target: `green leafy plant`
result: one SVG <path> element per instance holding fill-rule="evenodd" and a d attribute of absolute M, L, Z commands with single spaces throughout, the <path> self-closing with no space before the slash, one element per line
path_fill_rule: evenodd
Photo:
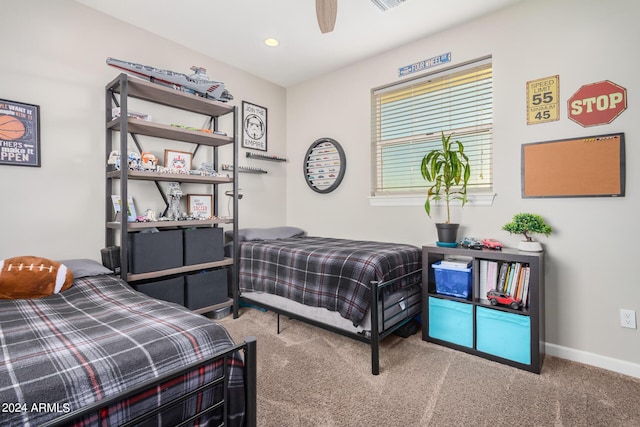
<path fill-rule="evenodd" d="M 427 214 L 431 218 L 431 202 L 444 199 L 447 209 L 447 223 L 451 223 L 450 210 L 450 202 L 454 200 L 460 200 L 463 207 L 467 200 L 467 186 L 470 176 L 469 159 L 465 153 L 463 144 L 458 141 L 451 142 L 451 135 L 447 136 L 442 131 L 442 147 L 431 151 L 423 157 L 421 165 L 421 173 L 423 178 L 431 184 L 428 190 L 424 207 Z"/>
<path fill-rule="evenodd" d="M 527 242 L 532 242 L 533 240 L 529 233 L 539 233 L 548 236 L 552 233 L 552 228 L 544 222 L 543 218 L 539 214 L 525 213 L 519 213 L 514 215 L 512 222 L 503 225 L 502 229 L 513 234 L 523 234 Z"/>

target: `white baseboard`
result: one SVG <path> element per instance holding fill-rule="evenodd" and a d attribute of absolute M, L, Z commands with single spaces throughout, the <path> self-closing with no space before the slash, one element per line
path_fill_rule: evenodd
<path fill-rule="evenodd" d="M 640 379 L 640 364 L 637 364 L 609 357 L 574 349 L 549 343 L 545 343 L 546 354 L 557 357 L 609 370 Z"/>

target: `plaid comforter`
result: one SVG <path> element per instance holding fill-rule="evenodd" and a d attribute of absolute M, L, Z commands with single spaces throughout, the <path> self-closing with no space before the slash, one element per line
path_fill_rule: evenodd
<path fill-rule="evenodd" d="M 421 250 L 412 245 L 315 237 L 301 236 L 284 239 L 240 242 L 239 285 L 241 291 L 265 292 L 288 298 L 300 303 L 339 312 L 341 316 L 352 321 L 355 327 L 360 324 L 370 306 L 370 281 L 386 281 L 403 275 L 421 268 Z M 406 287 L 416 282 L 398 284 Z"/>
<path fill-rule="evenodd" d="M 0 300 L 0 426 L 38 426 L 65 413 L 73 411 L 171 371 L 179 370 L 189 364 L 231 347 L 234 343 L 224 328 L 179 306 L 150 298 L 131 289 L 126 283 L 111 275 L 76 279 L 71 288 L 57 295 L 31 300 Z M 161 392 L 157 389 L 142 396 L 134 396 L 108 410 L 109 425 L 116 426 L 164 402 L 169 398 L 201 385 L 204 380 L 220 376 L 222 369 L 215 364 L 199 370 L 182 379 L 165 384 Z M 243 421 L 244 397 L 241 359 L 237 353 L 231 362 L 230 377 L 229 413 L 232 424 L 240 425 Z M 186 415 L 211 404 L 211 393 L 204 393 L 173 410 L 157 417 L 150 425 L 175 425 L 175 417 L 182 420 Z M 98 425 L 96 420 L 87 419 L 85 425 Z M 207 420 L 195 425 L 207 425 Z"/>

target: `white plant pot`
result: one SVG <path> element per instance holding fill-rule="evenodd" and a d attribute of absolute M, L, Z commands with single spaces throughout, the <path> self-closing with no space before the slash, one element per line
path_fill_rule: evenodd
<path fill-rule="evenodd" d="M 540 243 L 536 241 L 528 241 L 524 240 L 526 241 L 520 241 L 518 245 L 518 249 L 522 251 L 535 252 L 539 252 L 543 251 L 543 247 L 542 247 L 541 243 Z"/>

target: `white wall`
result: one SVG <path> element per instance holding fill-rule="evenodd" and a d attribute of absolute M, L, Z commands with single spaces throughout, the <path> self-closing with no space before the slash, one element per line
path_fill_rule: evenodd
<path fill-rule="evenodd" d="M 499 230 L 516 212 L 527 211 L 541 214 L 556 231 L 549 237 L 539 236 L 546 248 L 546 339 L 550 353 L 620 370 L 640 376 L 640 332 L 619 327 L 619 308 L 628 308 L 640 312 L 640 286 L 634 270 L 637 244 L 640 234 L 636 221 L 640 209 L 640 193 L 636 185 L 640 180 L 640 151 L 637 142 L 640 137 L 640 82 L 636 75 L 640 64 L 634 42 L 640 39 L 640 4 L 633 0 L 600 1 L 594 0 L 528 0 L 507 9 L 288 89 L 287 128 L 288 142 L 287 217 L 289 224 L 304 227 L 310 234 L 405 242 L 421 246 L 436 240 L 434 221 L 428 218 L 421 207 L 372 207 L 368 201 L 371 189 L 370 148 L 370 90 L 398 80 L 398 67 L 451 51 L 454 64 L 489 55 L 493 57 L 494 81 L 494 189 L 497 195 L 492 206 L 466 206 L 456 212 L 464 235 L 498 238 L 509 246 L 516 246 L 519 238 Z M 521 199 L 520 150 L 523 143 L 603 134 L 624 131 L 626 139 L 626 197 L 620 198 Z M 628 95 L 628 109 L 609 125 L 584 128 L 567 118 L 566 100 L 582 85 L 608 79 L 626 88 Z M 329 194 L 317 194 L 306 186 L 302 172 L 302 162 L 308 146 L 318 137 L 332 137 L 342 144 L 347 156 L 346 174 L 340 188 Z M 556 74 L 560 76 L 561 117 L 557 122 L 533 125 L 526 125 L 526 82 Z"/>
<path fill-rule="evenodd" d="M 285 89 L 69 0 L 42 1 L 24 0 L 4 8 L 0 20 L 4 43 L 0 80 L 0 98 L 40 105 L 42 168 L 0 165 L 0 221 L 2 228 L 0 259 L 21 255 L 37 255 L 57 259 L 77 257 L 100 259 L 99 251 L 104 245 L 105 85 L 119 74 L 118 70 L 106 65 L 105 58 L 112 57 L 187 73 L 191 65 L 205 66 L 211 79 L 223 81 L 235 99 L 229 103 L 240 107 L 242 99 L 266 107 L 268 111 L 268 152 L 284 156 L 286 107 Z M 239 184 L 246 195 L 240 202 L 240 223 L 257 226 L 283 223 L 285 214 L 285 168 L 279 164 L 246 159 L 242 149 L 240 164 L 266 168 L 270 174 L 239 174 Z M 203 126 L 204 117 L 133 101 L 131 108 L 144 110 L 160 123 L 180 123 L 192 126 Z M 138 190 L 131 191 L 139 211 L 163 208 L 163 204 L 153 184 L 136 182 Z M 143 147 L 162 157 L 166 142 L 152 138 L 139 137 Z M 231 150 L 227 147 L 221 149 L 222 162 L 231 163 Z M 226 215 L 228 197 L 221 196 L 219 214 Z M 232 120 L 222 119 L 223 130 L 232 133 Z M 182 188 L 187 191 L 206 192 L 201 185 L 199 189 Z"/>

